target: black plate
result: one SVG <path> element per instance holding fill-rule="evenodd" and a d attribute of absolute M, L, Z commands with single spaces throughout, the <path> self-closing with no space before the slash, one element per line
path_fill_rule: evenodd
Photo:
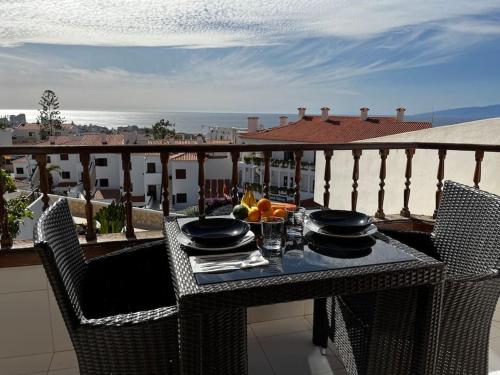
<path fill-rule="evenodd" d="M 320 210 L 312 212 L 308 217 L 317 224 L 322 226 L 327 230 L 331 230 L 337 233 L 343 233 L 355 231 L 361 231 L 371 225 L 373 221 L 371 217 L 360 212 L 343 210 Z"/>
<path fill-rule="evenodd" d="M 304 235 L 310 249 L 323 255 L 339 257 L 354 257 L 363 256 L 369 253 L 377 241 L 371 237 L 365 237 L 354 239 L 344 239 L 327 237 L 313 232 L 309 232 Z"/>
<path fill-rule="evenodd" d="M 185 224 L 181 227 L 181 231 L 187 236 L 197 243 L 207 245 L 215 245 L 222 246 L 236 242 L 242 238 L 250 229 L 249 225 L 240 220 L 229 218 L 207 218 L 205 219 L 192 221 Z"/>

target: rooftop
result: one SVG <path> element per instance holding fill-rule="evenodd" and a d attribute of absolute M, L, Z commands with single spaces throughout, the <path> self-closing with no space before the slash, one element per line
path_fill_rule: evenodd
<path fill-rule="evenodd" d="M 324 121 L 320 115 L 305 116 L 301 119 L 284 125 L 258 131 L 254 133 L 247 133 L 239 136 L 242 138 L 271 141 L 285 141 L 319 143 L 347 143 L 359 140 L 373 138 L 431 128 L 432 124 L 428 122 L 420 122 L 398 121 L 396 117 L 383 116 L 369 117 L 365 120 L 361 119 L 360 116 L 330 116 Z"/>
<path fill-rule="evenodd" d="M 103 144 L 103 139 L 105 140 L 105 144 L 112 145 L 120 145 L 124 143 L 124 136 L 121 134 L 86 134 L 82 135 L 56 136 L 48 140 L 37 143 L 37 145 L 41 146 L 58 145 L 86 145 L 90 146 L 95 145 L 99 145 Z"/>
<path fill-rule="evenodd" d="M 31 129 L 35 130 L 39 130 L 40 128 L 40 124 L 38 123 L 22 123 L 18 125 L 17 124 L 16 128 L 22 128 L 30 130 Z M 76 125 L 70 124 L 61 124 L 62 127 L 67 129 L 71 129 Z"/>

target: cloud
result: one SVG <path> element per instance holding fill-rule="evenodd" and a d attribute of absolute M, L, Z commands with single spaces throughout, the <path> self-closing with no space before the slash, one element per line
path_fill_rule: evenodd
<path fill-rule="evenodd" d="M 470 17 L 493 12 L 500 9 L 499 1 L 491 0 L 472 1 L 468 0 L 423 0 L 417 1 L 395 0 L 361 0 L 354 2 L 346 0 L 280 0 L 276 1 L 260 0 L 183 0 L 175 1 L 153 0 L 148 1 L 126 0 L 108 0 L 104 2 L 81 0 L 5 0 L 0 2 L 2 21 L 0 25 L 0 44 L 5 46 L 33 43 L 114 46 L 175 46 L 188 48 L 250 46 L 288 43 L 294 40 L 317 37 L 368 38 L 394 29 L 432 22 L 455 30 L 460 29 L 475 33 L 499 33 L 498 27 L 492 22 L 483 23 L 476 19 L 470 29 L 471 20 L 463 21 L 463 17 Z"/>

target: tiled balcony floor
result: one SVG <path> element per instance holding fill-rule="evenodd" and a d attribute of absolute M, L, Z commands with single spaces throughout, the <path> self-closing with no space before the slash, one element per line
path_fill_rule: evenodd
<path fill-rule="evenodd" d="M 249 371 L 250 375 L 332 375 L 345 375 L 346 373 L 341 363 L 329 347 L 326 357 L 321 355 L 319 349 L 313 346 L 311 342 L 311 328 L 312 316 L 305 316 L 248 324 L 248 339 Z M 12 374 L 78 375 L 76 358 L 73 351 L 53 353 L 50 365 L 46 371 L 38 372 L 22 372 L 22 363 L 16 372 L 14 368 Z M 493 322 L 490 343 L 490 375 L 500 375 L 500 322 Z"/>

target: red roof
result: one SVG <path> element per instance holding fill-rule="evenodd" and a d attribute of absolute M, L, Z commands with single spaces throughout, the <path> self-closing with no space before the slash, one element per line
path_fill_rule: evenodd
<path fill-rule="evenodd" d="M 116 189 L 99 189 L 95 191 L 94 197 L 93 199 L 97 200 L 101 200 L 105 199 L 108 200 L 112 199 L 116 201 L 120 200 L 121 194 L 120 190 Z"/>
<path fill-rule="evenodd" d="M 22 123 L 18 125 L 17 124 L 16 128 L 22 128 L 32 130 L 39 130 L 40 128 L 40 124 L 34 123 Z M 73 124 L 69 124 L 65 123 L 66 124 L 61 124 L 61 127 L 68 129 L 72 129 L 74 126 Z"/>
<path fill-rule="evenodd" d="M 363 120 L 358 116 L 329 116 L 328 120 L 323 121 L 320 116 L 306 116 L 302 119 L 285 125 L 262 130 L 254 133 L 247 133 L 240 136 L 241 138 L 248 139 L 284 141 L 315 143 L 347 143 L 360 140 L 419 130 L 433 127 L 430 122 L 421 122 L 397 121 L 396 117 L 388 117 L 384 116 L 374 117 L 368 117 L 367 120 Z"/>
<path fill-rule="evenodd" d="M 195 153 L 179 153 L 170 157 L 170 160 L 185 161 L 197 161 L 197 154 Z"/>
<path fill-rule="evenodd" d="M 124 138 L 122 134 L 83 134 L 85 135 L 65 136 L 56 136 L 52 138 L 53 144 L 50 139 L 36 144 L 48 146 L 52 144 L 58 145 L 103 145 L 102 141 L 105 136 L 106 144 L 111 145 L 120 145 L 124 143 Z"/>

